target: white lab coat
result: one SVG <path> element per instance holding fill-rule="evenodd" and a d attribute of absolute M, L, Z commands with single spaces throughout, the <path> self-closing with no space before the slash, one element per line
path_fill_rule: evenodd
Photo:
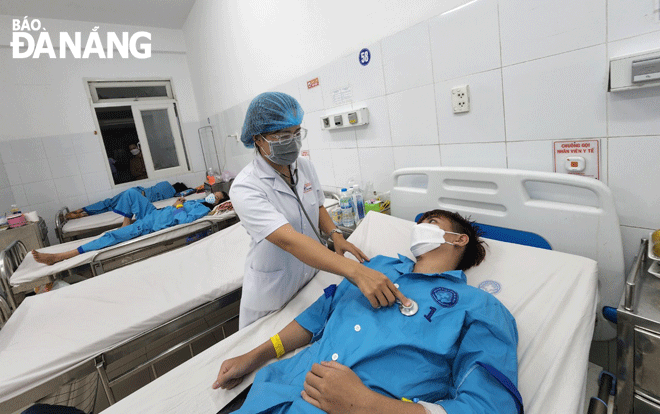
<path fill-rule="evenodd" d="M 312 227 L 303 213 L 292 190 L 260 154 L 256 154 L 253 162 L 245 167 L 234 180 L 230 192 L 232 204 L 244 227 L 252 239 L 246 261 L 239 320 L 239 326 L 243 328 L 266 314 L 281 308 L 315 275 L 318 270 L 305 264 L 289 253 L 265 239 L 269 234 L 288 223 L 298 232 L 318 240 Z M 316 173 L 309 160 L 299 157 L 297 163 L 298 173 L 297 192 L 312 222 L 318 231 L 319 215 L 319 207 L 323 206 L 325 197 Z"/>

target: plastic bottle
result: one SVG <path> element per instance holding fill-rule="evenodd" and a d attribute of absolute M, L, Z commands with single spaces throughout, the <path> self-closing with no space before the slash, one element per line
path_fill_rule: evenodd
<path fill-rule="evenodd" d="M 216 180 L 216 174 L 213 168 L 208 168 L 206 175 L 207 181 L 208 183 L 212 185 L 215 184 Z"/>
<path fill-rule="evenodd" d="M 353 188 L 353 192 L 352 196 L 353 200 L 353 204 L 355 211 L 356 218 L 356 222 L 363 219 L 365 215 L 364 203 L 364 199 L 361 191 L 358 184 L 355 184 Z"/>
<path fill-rule="evenodd" d="M 355 224 L 358 220 L 353 199 L 353 188 L 351 183 L 352 181 L 353 180 L 349 181 L 349 185 L 347 188 L 347 195 L 349 200 L 350 210 L 351 213 L 353 217 L 353 221 Z"/>
<path fill-rule="evenodd" d="M 342 214 L 342 224 L 346 227 L 350 227 L 354 225 L 354 217 L 351 205 L 351 200 L 349 196 L 346 188 L 342 188 L 340 195 L 340 206 Z"/>

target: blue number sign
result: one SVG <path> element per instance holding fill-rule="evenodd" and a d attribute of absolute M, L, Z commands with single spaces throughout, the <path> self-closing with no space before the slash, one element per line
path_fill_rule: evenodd
<path fill-rule="evenodd" d="M 359 61 L 361 65 L 366 66 L 370 62 L 371 56 L 369 49 L 365 48 L 363 48 L 359 53 Z"/>

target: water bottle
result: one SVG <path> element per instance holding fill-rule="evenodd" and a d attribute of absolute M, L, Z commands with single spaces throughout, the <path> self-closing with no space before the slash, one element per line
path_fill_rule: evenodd
<path fill-rule="evenodd" d="M 207 177 L 207 182 L 211 185 L 215 184 L 216 180 L 215 175 L 216 177 L 215 171 L 212 169 L 214 168 L 208 168 L 207 171 L 206 175 Z"/>
<path fill-rule="evenodd" d="M 346 227 L 350 227 L 354 225 L 354 218 L 351 204 L 351 200 L 349 196 L 346 188 L 342 188 L 340 195 L 340 206 L 342 214 L 342 224 Z"/>
<path fill-rule="evenodd" d="M 355 184 L 353 188 L 353 192 L 352 196 L 353 200 L 353 204 L 355 211 L 356 218 L 356 222 L 363 219 L 365 215 L 364 206 L 364 201 L 363 196 L 358 184 Z"/>

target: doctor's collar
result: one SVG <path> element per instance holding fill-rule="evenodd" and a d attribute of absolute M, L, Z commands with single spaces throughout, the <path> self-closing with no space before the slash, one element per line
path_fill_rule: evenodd
<path fill-rule="evenodd" d="M 288 183 L 288 177 L 281 173 L 271 165 L 263 156 L 263 155 L 256 151 L 257 154 L 255 158 L 256 163 L 261 173 L 262 177 L 264 177 L 276 179 L 280 177 L 288 187 L 292 188 L 296 186 L 298 182 L 298 160 L 295 161 L 293 170 L 290 165 L 288 166 L 291 174 L 293 178 L 293 184 Z"/>

